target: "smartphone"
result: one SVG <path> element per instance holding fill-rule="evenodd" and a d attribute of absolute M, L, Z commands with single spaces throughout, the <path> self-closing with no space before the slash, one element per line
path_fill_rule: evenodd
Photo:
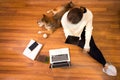
<path fill-rule="evenodd" d="M 37 41 L 36 43 L 35 41 L 29 48 L 31 51 L 37 47 L 38 45 Z"/>

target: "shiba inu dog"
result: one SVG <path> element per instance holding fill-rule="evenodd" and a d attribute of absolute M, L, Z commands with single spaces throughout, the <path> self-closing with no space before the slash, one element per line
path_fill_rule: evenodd
<path fill-rule="evenodd" d="M 66 4 L 61 6 L 54 9 L 49 10 L 48 12 L 47 10 L 47 14 L 43 14 L 42 18 L 39 20 L 37 21 L 39 22 L 37 22 L 40 27 L 44 26 L 45 28 L 46 29 L 51 32 L 54 32 L 57 28 L 61 27 L 61 23 L 60 22 L 61 18 L 65 12 L 74 7 L 74 4 L 71 2 L 70 2 Z"/>

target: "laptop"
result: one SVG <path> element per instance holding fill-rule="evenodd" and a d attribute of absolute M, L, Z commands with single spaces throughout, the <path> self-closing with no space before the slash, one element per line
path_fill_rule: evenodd
<path fill-rule="evenodd" d="M 69 66 L 70 66 L 70 60 L 69 49 L 67 48 L 61 48 L 59 49 L 55 49 L 49 50 L 50 62 L 50 68 L 62 67 Z"/>

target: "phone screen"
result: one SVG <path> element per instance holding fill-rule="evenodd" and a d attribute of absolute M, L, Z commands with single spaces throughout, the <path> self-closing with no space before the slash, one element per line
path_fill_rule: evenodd
<path fill-rule="evenodd" d="M 38 46 L 38 43 L 36 42 L 34 42 L 29 48 L 31 51 Z"/>

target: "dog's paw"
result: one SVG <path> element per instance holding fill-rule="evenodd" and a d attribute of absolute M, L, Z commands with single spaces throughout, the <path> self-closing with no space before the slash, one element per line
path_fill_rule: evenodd
<path fill-rule="evenodd" d="M 38 34 L 42 34 L 43 32 L 42 31 L 38 31 Z"/>
<path fill-rule="evenodd" d="M 45 13 L 49 13 L 53 11 L 52 10 L 49 10 Z"/>

